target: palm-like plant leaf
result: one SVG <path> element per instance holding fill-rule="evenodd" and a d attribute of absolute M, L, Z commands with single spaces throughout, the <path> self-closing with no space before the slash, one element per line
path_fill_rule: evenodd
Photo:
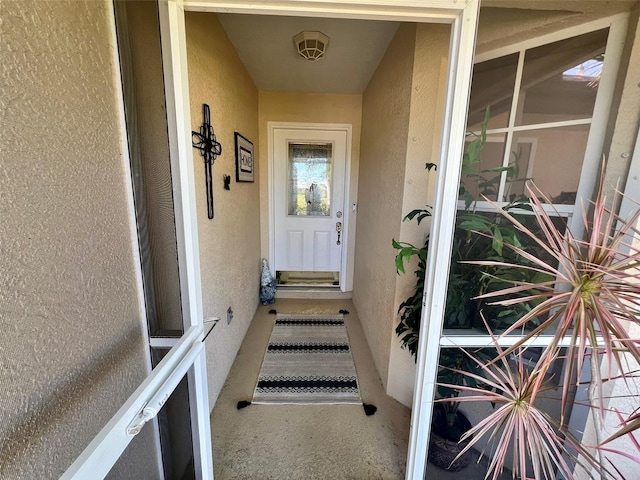
<path fill-rule="evenodd" d="M 571 338 L 567 353 L 568 360 L 563 379 L 563 404 L 562 421 L 565 415 L 573 382 L 590 351 L 595 365 L 599 365 L 602 358 L 606 358 L 610 367 L 616 366 L 623 370 L 622 352 L 628 352 L 640 363 L 640 345 L 636 339 L 630 339 L 627 333 L 628 322 L 640 323 L 640 276 L 629 269 L 640 265 L 640 251 L 627 240 L 638 233 L 636 226 L 640 213 L 640 209 L 629 219 L 622 219 L 608 208 L 602 185 L 593 206 L 591 215 L 583 217 L 587 234 L 584 240 L 579 240 L 567 229 L 561 232 L 544 206 L 552 202 L 535 187 L 528 185 L 531 205 L 541 233 L 537 233 L 524 225 L 510 213 L 496 207 L 520 232 L 534 242 L 548 254 L 552 261 L 545 260 L 532 255 L 523 248 L 506 242 L 505 246 L 529 261 L 532 265 L 525 265 L 491 261 L 468 262 L 478 265 L 529 270 L 555 276 L 554 282 L 513 282 L 511 287 L 487 293 L 478 298 L 512 297 L 495 301 L 497 305 L 509 306 L 526 301 L 535 301 L 537 305 L 505 331 L 504 335 L 527 328 L 534 321 L 539 325 L 512 347 L 505 349 L 504 356 L 512 353 L 533 337 L 550 331 L 554 334 L 548 351 L 556 350 L 565 336 Z M 599 369 L 593 369 L 593 381 L 599 386 L 603 385 Z M 599 408 L 604 412 L 604 406 L 600 403 Z"/>
<path fill-rule="evenodd" d="M 640 443 L 632 433 L 638 429 L 638 422 L 640 419 L 640 412 L 636 411 L 626 419 L 617 409 L 613 410 L 620 422 L 621 429 L 597 447 L 599 451 L 609 454 L 619 455 L 628 459 L 640 465 Z M 626 445 L 627 449 L 623 449 L 612 447 L 604 446 L 623 436 L 626 436 L 631 445 Z M 617 471 L 621 478 L 625 478 L 616 466 L 614 462 L 609 459 L 612 468 Z"/>
<path fill-rule="evenodd" d="M 518 347 L 515 360 L 511 360 L 496 338 L 492 336 L 495 347 L 499 353 L 499 369 L 463 351 L 472 361 L 476 362 L 482 372 L 478 374 L 460 370 L 456 372 L 489 385 L 489 389 L 471 386 L 471 382 L 461 385 L 438 384 L 439 386 L 457 389 L 463 394 L 456 400 L 461 403 L 487 401 L 495 405 L 494 411 L 483 419 L 463 436 L 462 441 L 469 441 L 459 456 L 473 447 L 483 438 L 488 439 L 487 446 L 493 445 L 494 453 L 485 478 L 497 479 L 503 471 L 509 448 L 513 446 L 513 475 L 523 479 L 551 480 L 556 478 L 556 470 L 567 478 L 573 478 L 573 469 L 570 460 L 584 467 L 587 472 L 594 468 L 598 476 L 607 473 L 595 457 L 565 428 L 537 406 L 536 400 L 541 394 L 554 388 L 547 384 L 548 375 L 557 357 L 557 353 L 545 355 L 533 368 L 526 368 L 522 354 L 526 347 Z"/>

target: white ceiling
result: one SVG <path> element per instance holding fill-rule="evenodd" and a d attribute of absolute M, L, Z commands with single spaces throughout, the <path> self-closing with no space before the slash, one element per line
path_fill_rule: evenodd
<path fill-rule="evenodd" d="M 259 90 L 298 93 L 322 93 L 355 94 L 363 93 L 400 23 L 379 21 L 235 14 L 218 14 L 219 19 L 251 77 Z M 536 15 L 559 11 L 565 14 L 603 12 L 607 15 L 630 9 L 639 0 L 482 0 L 482 7 L 487 7 L 486 14 L 504 9 L 512 9 L 537 10 Z M 292 37 L 303 30 L 323 32 L 331 38 L 324 58 L 312 63 L 298 57 Z"/>
<path fill-rule="evenodd" d="M 360 94 L 364 91 L 396 31 L 399 24 L 395 22 L 317 18 L 229 14 L 219 14 L 219 19 L 251 77 L 259 90 L 298 93 L 317 93 Z M 319 31 L 331 37 L 324 58 L 314 62 L 309 62 L 299 57 L 292 39 L 295 34 L 304 31 Z"/>

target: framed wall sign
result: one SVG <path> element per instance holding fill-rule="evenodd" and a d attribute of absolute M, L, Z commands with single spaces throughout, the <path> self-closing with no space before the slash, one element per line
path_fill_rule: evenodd
<path fill-rule="evenodd" d="M 253 143 L 244 137 L 239 133 L 235 132 L 236 171 L 236 182 L 254 182 L 254 150 Z"/>

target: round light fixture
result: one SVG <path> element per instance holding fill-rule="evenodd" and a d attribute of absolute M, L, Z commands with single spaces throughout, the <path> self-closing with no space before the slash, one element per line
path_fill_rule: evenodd
<path fill-rule="evenodd" d="M 322 58 L 324 55 L 329 42 L 329 37 L 321 32 L 313 31 L 303 31 L 293 37 L 294 44 L 296 47 L 298 54 L 307 61 L 314 62 Z"/>

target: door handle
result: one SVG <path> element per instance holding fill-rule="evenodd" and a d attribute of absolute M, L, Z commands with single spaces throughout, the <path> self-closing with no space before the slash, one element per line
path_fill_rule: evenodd
<path fill-rule="evenodd" d="M 338 245 L 342 244 L 341 243 L 340 237 L 341 239 L 342 224 L 341 222 L 337 222 L 336 225 L 336 231 L 338 234 L 338 238 L 336 244 Z"/>

